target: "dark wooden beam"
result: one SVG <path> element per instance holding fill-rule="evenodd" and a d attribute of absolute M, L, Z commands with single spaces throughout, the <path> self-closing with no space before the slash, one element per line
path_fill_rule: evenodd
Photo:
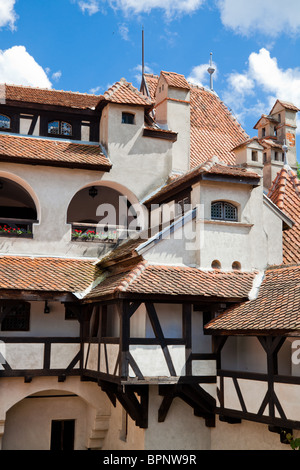
<path fill-rule="evenodd" d="M 153 303 L 147 302 L 145 302 L 146 309 L 155 335 L 158 340 L 159 340 L 169 371 L 171 376 L 176 376 L 176 372 L 169 352 L 167 344 L 165 340 L 161 326 L 154 306 Z"/>

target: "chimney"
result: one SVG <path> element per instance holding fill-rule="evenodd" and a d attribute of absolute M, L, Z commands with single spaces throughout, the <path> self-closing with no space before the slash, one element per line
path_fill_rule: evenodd
<path fill-rule="evenodd" d="M 157 85 L 155 109 L 156 109 L 156 122 L 161 128 L 170 130 L 178 133 L 177 140 L 172 147 L 172 171 L 175 173 L 183 173 L 189 170 L 190 166 L 190 87 L 184 76 L 173 72 L 161 72 Z"/>

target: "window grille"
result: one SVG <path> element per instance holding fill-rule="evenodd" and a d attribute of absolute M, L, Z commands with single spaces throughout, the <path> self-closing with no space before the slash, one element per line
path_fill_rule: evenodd
<path fill-rule="evenodd" d="M 0 313 L 5 314 L 1 324 L 1 331 L 28 331 L 29 329 L 30 307 L 30 303 L 18 303 L 13 305 L 6 305 L 4 304 L 0 306 Z"/>
<path fill-rule="evenodd" d="M 236 221 L 237 221 L 237 208 L 233 205 L 229 203 L 220 201 L 211 204 L 211 219 L 215 220 Z"/>

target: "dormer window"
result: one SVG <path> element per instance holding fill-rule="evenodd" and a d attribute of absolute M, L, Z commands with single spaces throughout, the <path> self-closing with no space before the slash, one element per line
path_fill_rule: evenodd
<path fill-rule="evenodd" d="M 232 221 L 237 221 L 237 207 L 230 203 L 222 201 L 218 201 L 211 204 L 211 219 L 215 220 Z"/>
<path fill-rule="evenodd" d="M 9 117 L 5 115 L 0 115 L 0 129 L 10 129 L 11 125 L 11 121 Z"/>
<path fill-rule="evenodd" d="M 125 124 L 134 124 L 134 116 L 135 118 L 134 114 L 126 112 L 123 112 L 122 115 L 122 123 Z"/>
<path fill-rule="evenodd" d="M 48 134 L 54 135 L 71 136 L 72 134 L 72 125 L 66 122 L 62 121 L 52 121 L 48 123 Z"/>

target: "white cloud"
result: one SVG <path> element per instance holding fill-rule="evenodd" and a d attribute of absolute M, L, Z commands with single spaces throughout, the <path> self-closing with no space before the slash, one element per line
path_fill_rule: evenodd
<path fill-rule="evenodd" d="M 287 101 L 293 102 L 296 106 L 300 106 L 300 68 L 289 68 L 285 70 L 279 67 L 276 57 L 270 57 L 270 52 L 263 48 L 257 53 L 252 53 L 249 57 L 249 65 L 248 76 L 254 80 L 258 86 L 262 87 L 265 92 L 269 95 L 271 99 L 274 97 Z"/>
<path fill-rule="evenodd" d="M 166 0 L 163 2 L 160 0 L 109 0 L 110 5 L 115 8 L 120 9 L 127 13 L 131 12 L 138 13 L 149 12 L 156 8 L 163 9 L 167 14 L 180 13 L 191 13 L 197 10 L 204 2 L 204 0 Z"/>
<path fill-rule="evenodd" d="M 219 7 L 223 24 L 238 33 L 246 36 L 260 32 L 270 36 L 275 37 L 282 33 L 292 35 L 300 32 L 300 15 L 299 0 L 286 0 L 282 2 L 278 0 L 216 0 Z"/>
<path fill-rule="evenodd" d="M 0 51 L 0 83 L 4 83 L 28 86 L 35 86 L 43 88 L 51 88 L 51 83 L 49 80 L 45 71 L 26 50 L 25 46 L 13 46 L 13 47 L 4 51 Z"/>
<path fill-rule="evenodd" d="M 52 79 L 55 81 L 59 81 L 60 77 L 61 79 L 62 73 L 61 71 L 56 71 L 58 72 L 54 72 L 52 75 Z"/>
<path fill-rule="evenodd" d="M 263 113 L 268 113 L 277 99 L 290 102 L 299 107 L 300 107 L 300 68 L 294 68 L 282 69 L 278 64 L 276 57 L 271 57 L 270 52 L 263 47 L 258 53 L 252 52 L 249 57 L 247 70 L 242 73 L 236 72 L 229 75 L 227 81 L 228 86 L 223 94 L 223 98 L 227 105 L 232 107 L 238 118 L 242 123 L 246 116 L 253 115 L 259 116 Z M 257 96 L 257 102 L 253 101 L 253 96 Z"/>
<path fill-rule="evenodd" d="M 166 0 L 162 3 L 161 0 L 103 0 L 102 2 L 99 0 L 77 0 L 78 5 L 83 12 L 88 12 L 89 16 L 96 13 L 100 10 L 100 3 L 102 7 L 104 2 L 108 3 L 110 7 L 116 10 L 122 10 L 126 14 L 132 14 L 148 13 L 154 9 L 164 10 L 168 17 L 178 13 L 184 13 L 182 14 L 192 13 L 201 7 L 206 0 Z"/>
<path fill-rule="evenodd" d="M 78 4 L 83 13 L 87 12 L 90 15 L 92 15 L 96 13 L 100 10 L 99 5 L 99 1 L 97 0 L 82 0 L 78 1 Z"/>
<path fill-rule="evenodd" d="M 119 32 L 122 38 L 123 39 L 127 41 L 129 41 L 129 28 L 124 24 L 120 24 L 119 27 Z"/>
<path fill-rule="evenodd" d="M 17 18 L 17 16 L 14 10 L 15 0 L 1 0 L 0 3 L 0 28 L 8 25 L 13 31 L 15 28 L 15 22 Z"/>
<path fill-rule="evenodd" d="M 210 80 L 208 70 L 209 65 L 208 63 L 206 64 L 201 64 L 193 67 L 193 68 L 190 74 L 187 78 L 187 81 L 193 84 L 201 86 L 207 86 Z M 217 78 L 217 68 L 216 64 L 212 63 L 215 69 L 215 71 L 213 75 L 213 80 Z"/>
<path fill-rule="evenodd" d="M 89 92 L 89 93 L 97 95 L 100 94 L 100 93 L 103 88 L 102 86 L 97 86 L 95 87 L 90 89 Z"/>
<path fill-rule="evenodd" d="M 139 87 L 140 83 L 141 85 L 142 75 L 142 66 L 143 65 L 139 64 L 133 70 L 135 74 L 134 77 Z M 154 73 L 152 69 L 147 65 L 145 64 L 144 68 L 144 72 L 147 73 L 153 74 Z"/>

